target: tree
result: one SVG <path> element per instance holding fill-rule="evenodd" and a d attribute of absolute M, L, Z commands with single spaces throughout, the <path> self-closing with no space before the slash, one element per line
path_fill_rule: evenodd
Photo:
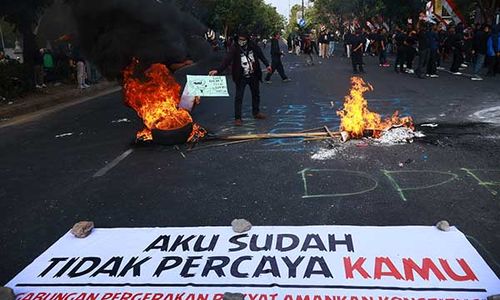
<path fill-rule="evenodd" d="M 482 15 L 484 21 L 489 23 L 492 24 L 494 23 L 494 17 L 496 12 L 497 14 L 500 7 L 500 1 L 494 0 L 476 0 L 477 5 L 478 5 Z"/>
<path fill-rule="evenodd" d="M 277 12 L 274 7 L 267 4 L 262 0 L 249 0 L 245 1 L 235 0 L 217 0 L 211 17 L 208 23 L 216 29 L 222 30 L 225 36 L 243 29 L 253 33 L 258 33 L 263 35 L 267 35 L 275 31 L 283 28 L 284 20 Z"/>
<path fill-rule="evenodd" d="M 305 27 L 301 27 L 297 22 L 298 16 L 302 9 L 302 5 L 294 5 L 291 9 L 290 15 L 289 22 L 287 26 L 287 33 L 296 32 L 302 33 L 303 32 L 307 32 L 314 27 L 318 23 L 322 23 L 318 21 L 316 14 L 316 7 L 305 7 L 305 15 L 304 19 L 306 23 Z"/>
<path fill-rule="evenodd" d="M 15 26 L 15 28 L 23 35 L 23 51 L 24 61 L 27 67 L 31 70 L 34 63 L 35 50 L 36 52 L 37 50 L 35 29 L 38 24 L 41 16 L 46 8 L 52 4 L 53 0 L 2 0 L 2 6 L 0 12 L 0 17 L 3 17 L 5 21 Z"/>
<path fill-rule="evenodd" d="M 192 15 L 203 23 L 210 27 L 215 26 L 210 22 L 212 22 L 211 18 L 212 14 L 211 13 L 215 8 L 217 0 L 174 0 L 180 9 L 186 12 L 190 12 Z"/>
<path fill-rule="evenodd" d="M 329 23 L 332 19 L 336 19 L 340 20 L 355 17 L 359 18 L 363 21 L 377 15 L 381 15 L 396 22 L 406 22 L 406 17 L 416 16 L 423 7 L 423 2 L 420 0 L 353 0 L 349 1 L 337 0 L 315 0 L 315 21 L 322 23 Z"/>

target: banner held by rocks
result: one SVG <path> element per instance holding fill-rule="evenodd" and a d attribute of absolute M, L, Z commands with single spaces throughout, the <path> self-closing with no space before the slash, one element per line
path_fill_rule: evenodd
<path fill-rule="evenodd" d="M 453 227 L 446 233 L 434 227 L 414 226 L 402 227 L 304 226 L 300 227 L 254 227 L 248 232 L 241 234 L 235 233 L 228 227 L 176 228 L 143 228 L 95 229 L 88 238 L 77 239 L 69 232 L 6 285 L 15 291 L 18 300 L 222 300 L 224 292 L 243 293 L 246 300 L 274 300 L 399 299 L 407 298 L 424 299 L 484 299 L 488 296 L 500 293 L 500 281 L 460 231 Z"/>

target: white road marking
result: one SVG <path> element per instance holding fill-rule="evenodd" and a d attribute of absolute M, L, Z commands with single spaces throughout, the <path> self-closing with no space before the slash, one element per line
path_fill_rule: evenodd
<path fill-rule="evenodd" d="M 119 163 L 125 159 L 131 154 L 133 153 L 134 149 L 129 149 L 123 153 L 93 175 L 93 178 L 96 178 L 101 177 L 107 174 L 112 168 L 116 167 Z"/>
<path fill-rule="evenodd" d="M 64 133 L 56 135 L 55 138 L 59 138 L 71 136 L 75 133 L 70 132 L 68 133 Z"/>
<path fill-rule="evenodd" d="M 500 106 L 495 106 L 497 107 L 493 107 L 481 110 L 476 112 L 470 116 L 471 118 L 487 123 L 500 124 Z"/>

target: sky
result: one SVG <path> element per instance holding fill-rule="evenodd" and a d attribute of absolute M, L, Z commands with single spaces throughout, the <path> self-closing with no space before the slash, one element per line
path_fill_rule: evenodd
<path fill-rule="evenodd" d="M 266 0 L 264 1 L 276 7 L 279 13 L 283 15 L 287 18 L 289 17 L 289 7 L 291 7 L 296 4 L 301 4 L 303 0 Z M 307 0 L 306 0 L 305 1 L 306 6 L 308 2 Z"/>

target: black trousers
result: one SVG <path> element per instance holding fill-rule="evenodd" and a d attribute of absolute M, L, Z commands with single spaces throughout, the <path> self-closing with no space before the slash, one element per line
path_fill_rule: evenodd
<path fill-rule="evenodd" d="M 487 75 L 491 76 L 495 76 L 500 70 L 499 71 L 500 65 L 500 58 L 496 56 L 488 56 L 486 59 L 486 63 L 488 67 L 488 71 Z"/>
<path fill-rule="evenodd" d="M 413 62 L 415 58 L 416 54 L 416 50 L 412 47 L 407 47 L 406 60 L 406 64 L 408 69 L 413 69 Z"/>
<path fill-rule="evenodd" d="M 287 79 L 281 59 L 281 55 L 280 57 L 273 57 L 271 66 L 272 68 L 272 72 L 267 74 L 265 80 L 268 81 L 270 80 L 275 71 L 277 71 L 283 80 Z"/>
<path fill-rule="evenodd" d="M 419 77 L 423 76 L 427 69 L 429 61 L 430 53 L 430 49 L 422 49 L 419 53 L 418 63 L 417 67 L 415 71 L 415 74 Z"/>
<path fill-rule="evenodd" d="M 319 51 L 318 49 L 317 42 L 313 41 L 312 43 L 311 41 L 312 52 L 316 54 L 317 55 L 319 55 Z"/>
<path fill-rule="evenodd" d="M 242 104 L 244 96 L 245 89 L 248 84 L 252 95 L 252 112 L 254 116 L 260 112 L 260 92 L 259 88 L 260 82 L 259 78 L 255 75 L 248 78 L 244 77 L 239 81 L 241 82 L 236 82 L 235 109 L 235 119 L 242 119 Z"/>
<path fill-rule="evenodd" d="M 433 50 L 430 50 L 430 55 L 429 62 L 427 68 L 427 74 L 434 75 L 438 74 L 437 73 L 437 68 L 439 56 L 437 48 Z"/>
<path fill-rule="evenodd" d="M 450 71 L 453 72 L 458 72 L 460 67 L 463 62 L 463 57 L 461 49 L 457 48 L 454 48 L 453 51 L 453 58 L 452 65 Z"/>
<path fill-rule="evenodd" d="M 406 57 L 407 47 L 403 45 L 402 45 L 398 47 L 396 56 L 395 69 L 397 71 L 399 67 L 401 72 L 404 72 L 404 64 L 406 61 Z"/>
<path fill-rule="evenodd" d="M 363 65 L 363 52 L 360 50 L 361 51 L 353 52 L 351 56 L 353 69 L 354 72 L 358 72 L 358 65 L 359 67 L 359 71 L 364 72 Z"/>

